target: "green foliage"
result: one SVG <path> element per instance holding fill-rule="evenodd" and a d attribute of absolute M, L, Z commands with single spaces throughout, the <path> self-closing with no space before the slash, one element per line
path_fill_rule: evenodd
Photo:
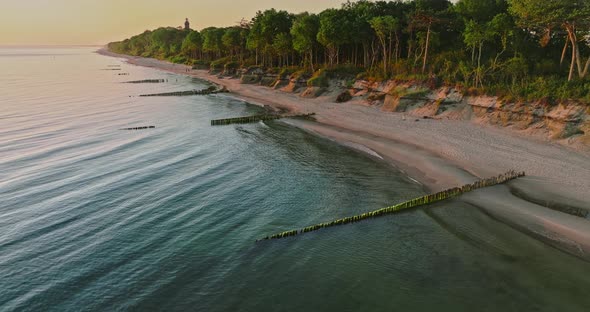
<path fill-rule="evenodd" d="M 328 9 L 320 13 L 320 25 L 318 30 L 317 39 L 328 51 L 329 61 L 330 66 L 334 64 L 339 55 L 339 50 L 340 46 L 348 42 L 352 31 L 352 21 L 346 11 L 342 9 Z"/>
<path fill-rule="evenodd" d="M 202 29 L 201 33 L 203 37 L 203 49 L 204 51 L 216 56 L 219 56 L 221 52 L 224 48 L 222 38 L 225 33 L 224 29 L 220 28 L 212 27 Z"/>
<path fill-rule="evenodd" d="M 501 96 L 501 97 L 515 101 L 531 101 L 544 100 L 549 103 L 557 103 L 570 100 L 573 100 L 584 103 L 590 103 L 590 84 L 583 81 L 576 81 L 568 82 L 566 78 L 551 76 L 546 77 L 537 77 L 525 80 L 508 87 L 504 84 L 491 85 L 484 90 L 484 92 Z"/>
<path fill-rule="evenodd" d="M 183 41 L 181 48 L 184 55 L 191 58 L 196 59 L 198 52 L 202 49 L 203 41 L 201 34 L 197 31 L 191 30 L 187 35 Z"/>
<path fill-rule="evenodd" d="M 401 73 L 403 74 L 398 74 L 393 76 L 392 79 L 398 81 L 404 81 L 418 83 L 427 83 L 430 78 L 427 74 L 417 73 Z"/>
<path fill-rule="evenodd" d="M 288 54 L 293 50 L 292 39 L 289 33 L 280 33 L 275 36 L 272 46 L 275 52 L 279 55 L 284 55 Z"/>
<path fill-rule="evenodd" d="M 306 79 L 312 76 L 312 72 L 311 74 L 307 69 L 303 69 L 295 71 L 291 74 L 290 79 L 297 79 L 301 78 Z"/>
<path fill-rule="evenodd" d="M 507 4 L 505 0 L 460 0 L 454 5 L 454 10 L 462 17 L 467 20 L 472 20 L 478 22 L 478 23 L 487 22 L 493 19 L 493 17 L 500 13 L 505 12 L 507 8 Z"/>
<path fill-rule="evenodd" d="M 441 82 L 450 85 L 459 85 L 478 93 L 485 92 L 522 100 L 537 97 L 551 98 L 557 101 L 569 98 L 588 100 L 587 86 L 590 67 L 585 65 L 590 53 L 587 36 L 590 32 L 590 1 L 550 0 L 460 0 L 452 2 L 445 0 L 369 1 L 367 0 L 347 1 L 339 8 L 325 10 L 317 14 L 301 13 L 296 15 L 273 9 L 258 12 L 254 18 L 237 26 L 225 27 L 209 27 L 195 32 L 166 27 L 144 32 L 125 40 L 108 44 L 114 52 L 169 60 L 173 62 L 191 64 L 198 68 L 210 67 L 215 70 L 229 70 L 256 65 L 282 76 L 309 78 L 311 86 L 326 86 L 329 79 L 341 79 L 349 81 L 356 77 L 376 81 L 391 79 L 422 82 L 432 86 Z"/>
<path fill-rule="evenodd" d="M 225 63 L 224 66 L 224 70 L 234 70 L 239 69 L 240 65 L 238 62 L 232 61 L 231 62 Z"/>
<path fill-rule="evenodd" d="M 362 67 L 352 65 L 348 64 L 344 64 L 323 69 L 323 70 L 330 78 L 337 79 L 346 79 L 356 77 L 359 73 L 363 72 L 364 68 Z"/>
<path fill-rule="evenodd" d="M 200 59 L 198 60 L 194 60 L 192 61 L 193 69 L 209 69 L 210 67 L 210 61 Z"/>
<path fill-rule="evenodd" d="M 278 73 L 279 77 L 283 78 L 286 77 L 291 77 L 293 73 L 303 70 L 299 67 L 295 66 L 291 66 L 289 67 L 283 67 Z"/>
<path fill-rule="evenodd" d="M 289 36 L 292 25 L 293 15 L 285 11 L 278 11 L 274 9 L 270 9 L 263 12 L 259 11 L 251 21 L 250 30 L 246 43 L 246 47 L 250 50 L 255 52 L 257 64 L 260 58 L 263 65 L 267 65 L 272 66 L 272 56 L 283 56 L 284 52 L 287 46 L 286 41 L 290 41 Z M 273 45 L 276 39 L 283 41 L 278 45 L 281 49 L 277 55 L 277 51 Z M 269 63 L 267 59 L 271 60 Z"/>
<path fill-rule="evenodd" d="M 461 82 L 463 77 L 461 74 L 461 70 L 460 66 L 461 62 L 467 58 L 464 50 L 459 50 L 457 51 L 448 51 L 441 53 L 437 55 L 433 58 L 431 67 L 433 71 L 439 79 L 443 82 L 448 85 L 453 85 L 458 83 L 456 82 Z M 410 68 L 406 63 L 405 68 L 403 67 L 397 71 L 399 73 L 408 72 L 407 68 Z M 468 71 L 471 72 L 472 68 L 464 63 L 461 65 L 469 67 Z"/>
<path fill-rule="evenodd" d="M 308 86 L 321 87 L 329 87 L 329 79 L 336 79 L 345 80 L 354 78 L 363 71 L 363 68 L 350 65 L 339 65 L 341 66 L 336 66 L 319 69 L 318 71 L 314 72 L 312 76 L 308 81 Z"/>
<path fill-rule="evenodd" d="M 217 70 L 217 71 L 225 69 L 225 66 L 226 64 L 232 62 L 231 57 L 224 57 L 211 62 L 210 65 L 210 69 L 213 70 Z"/>
<path fill-rule="evenodd" d="M 242 29 L 238 27 L 229 27 L 224 32 L 221 38 L 221 42 L 222 42 L 224 48 L 234 51 L 240 48 L 242 41 Z"/>
<path fill-rule="evenodd" d="M 564 22 L 569 21 L 573 21 L 587 17 L 589 3 L 585 1 L 559 0 L 508 0 L 510 13 L 514 15 L 522 26 L 538 29 L 544 29 L 548 27 L 559 27 Z"/>
<path fill-rule="evenodd" d="M 293 48 L 300 53 L 304 54 L 312 51 L 314 47 L 318 45 L 317 39 L 317 35 L 319 28 L 319 19 L 317 15 L 306 13 L 301 14 L 297 16 L 290 31 L 293 39 Z"/>
<path fill-rule="evenodd" d="M 415 99 L 421 99 L 426 97 L 431 91 L 429 88 L 423 87 L 412 88 L 402 87 L 397 87 L 389 91 L 388 95 L 398 98 Z"/>
<path fill-rule="evenodd" d="M 385 75 L 387 75 L 388 63 L 391 62 L 392 55 L 392 43 L 395 35 L 396 41 L 399 36 L 398 32 L 400 31 L 401 26 L 399 20 L 391 16 L 379 16 L 373 18 L 369 21 L 371 26 L 375 32 L 381 44 L 382 48 L 383 70 Z M 397 52 L 396 55 L 397 58 Z"/>
<path fill-rule="evenodd" d="M 109 47 L 116 52 L 148 57 L 154 57 L 162 59 L 166 59 L 181 53 L 183 42 L 187 33 L 184 31 L 169 27 L 167 28 L 159 28 L 153 31 L 147 31 L 139 35 L 131 37 L 132 38 L 123 41 L 109 44 Z"/>
<path fill-rule="evenodd" d="M 379 39 L 384 41 L 391 36 L 395 32 L 399 30 L 400 26 L 399 21 L 395 18 L 391 16 L 378 16 L 370 20 L 370 24 L 373 29 L 379 38 Z"/>
<path fill-rule="evenodd" d="M 329 85 L 329 79 L 327 71 L 323 69 L 319 69 L 321 70 L 316 71 L 313 75 L 307 82 L 308 86 L 313 87 L 328 87 Z"/>
<path fill-rule="evenodd" d="M 170 62 L 178 64 L 183 64 L 187 63 L 187 58 L 184 56 L 180 55 L 176 55 L 169 58 L 169 60 Z"/>

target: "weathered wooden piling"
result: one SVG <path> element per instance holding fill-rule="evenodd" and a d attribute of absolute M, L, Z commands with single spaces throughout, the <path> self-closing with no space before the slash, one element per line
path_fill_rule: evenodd
<path fill-rule="evenodd" d="M 208 87 L 210 88 L 199 90 L 181 91 L 164 93 L 148 94 L 140 95 L 140 97 L 145 97 L 166 96 L 181 96 L 202 95 L 206 95 L 229 92 L 226 87 L 219 88 L 215 86 Z"/>
<path fill-rule="evenodd" d="M 128 81 L 123 83 L 127 83 L 134 84 L 147 83 L 163 83 L 167 81 L 164 79 L 144 79 L 146 80 Z"/>
<path fill-rule="evenodd" d="M 211 125 L 214 126 L 227 125 L 234 124 L 238 124 L 255 123 L 261 121 L 275 120 L 283 118 L 307 118 L 316 114 L 314 112 L 309 114 L 287 115 L 255 115 L 242 117 L 223 119 L 215 120 L 211 120 Z"/>
<path fill-rule="evenodd" d="M 138 130 L 153 129 L 157 127 L 153 126 L 141 126 L 143 127 L 139 127 L 125 128 L 119 130 Z"/>
<path fill-rule="evenodd" d="M 433 194 L 427 195 L 417 198 L 392 206 L 369 212 L 364 213 L 360 215 L 339 219 L 329 222 L 309 226 L 299 230 L 293 230 L 280 233 L 265 237 L 260 240 L 279 239 L 319 230 L 323 228 L 352 223 L 371 218 L 394 213 L 404 210 L 426 205 L 450 199 L 481 188 L 502 184 L 517 178 L 525 176 L 525 172 L 517 172 L 512 170 L 508 172 L 495 177 L 479 180 L 473 183 L 449 189 Z"/>

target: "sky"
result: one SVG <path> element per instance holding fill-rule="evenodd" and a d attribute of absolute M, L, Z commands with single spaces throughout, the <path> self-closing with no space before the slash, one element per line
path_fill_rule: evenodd
<path fill-rule="evenodd" d="M 163 26 L 179 26 L 184 24 L 185 17 L 190 19 L 192 29 L 200 29 L 210 26 L 233 26 L 243 18 L 249 20 L 260 10 L 271 8 L 281 9 L 296 13 L 304 11 L 317 12 L 330 7 L 338 7 L 346 0 L 0 0 L 0 45 L 101 45 L 114 41 L 122 40 L 148 29 L 153 29 Z"/>

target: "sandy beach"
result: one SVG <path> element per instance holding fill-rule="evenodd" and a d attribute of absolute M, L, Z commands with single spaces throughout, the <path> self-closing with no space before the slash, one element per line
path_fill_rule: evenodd
<path fill-rule="evenodd" d="M 464 195 L 461 199 L 481 209 L 493 217 L 576 256 L 590 261 L 590 219 L 562 212 L 566 211 L 586 211 L 590 209 L 590 151 L 574 150 L 548 141 L 526 137 L 508 129 L 478 124 L 464 120 L 443 120 L 410 118 L 400 113 L 386 113 L 358 101 L 335 103 L 333 94 L 311 99 L 261 86 L 241 84 L 237 79 L 219 78 L 204 71 L 187 71 L 187 66 L 151 59 L 118 55 L 101 49 L 100 54 L 127 59 L 128 63 L 189 75 L 227 87 L 231 92 L 229 96 L 235 96 L 254 104 L 267 105 L 300 113 L 315 113 L 317 121 L 285 120 L 289 124 L 381 158 L 402 170 L 432 191 L 436 191 L 472 182 L 477 179 L 496 175 L 512 169 L 526 172 L 527 176 L 507 184 L 483 189 Z"/>

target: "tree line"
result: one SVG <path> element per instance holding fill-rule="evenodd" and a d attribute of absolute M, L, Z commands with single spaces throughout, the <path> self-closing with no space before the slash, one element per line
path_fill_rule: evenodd
<path fill-rule="evenodd" d="M 460 0 L 455 3 L 445 0 L 379 1 L 347 1 L 339 8 L 325 10 L 317 14 L 305 12 L 297 14 L 271 9 L 260 11 L 250 20 L 228 27 L 208 27 L 199 31 L 164 28 L 148 31 L 123 41 L 109 44 L 111 50 L 126 54 L 167 59 L 181 63 L 208 65 L 212 63 L 246 67 L 255 65 L 267 68 L 296 67 L 312 73 L 322 68 L 348 68 L 373 79 L 426 79 L 434 77 L 443 82 L 492 91 L 509 90 L 516 94 L 538 97 L 551 96 L 558 98 L 587 98 L 590 90 L 585 83 L 590 67 L 590 0 Z"/>

